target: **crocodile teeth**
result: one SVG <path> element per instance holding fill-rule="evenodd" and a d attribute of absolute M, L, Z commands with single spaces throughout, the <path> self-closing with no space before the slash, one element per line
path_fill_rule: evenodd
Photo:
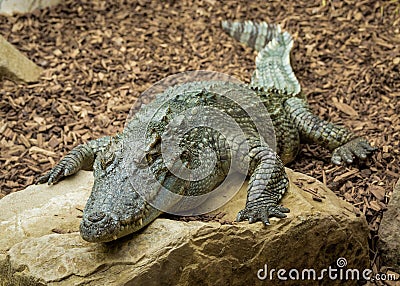
<path fill-rule="evenodd" d="M 138 221 L 139 225 L 141 225 L 143 224 L 143 219 L 142 218 Z"/>
<path fill-rule="evenodd" d="M 113 240 L 117 240 L 118 237 L 115 235 L 113 236 Z"/>

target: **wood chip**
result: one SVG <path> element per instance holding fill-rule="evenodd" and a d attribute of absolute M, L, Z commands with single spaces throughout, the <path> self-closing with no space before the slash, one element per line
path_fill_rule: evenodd
<path fill-rule="evenodd" d="M 385 192 L 386 192 L 385 188 L 378 186 L 374 185 L 370 185 L 367 190 L 374 195 L 375 198 L 379 200 L 377 201 L 383 201 L 383 200 L 385 196 Z"/>
<path fill-rule="evenodd" d="M 355 110 L 349 105 L 344 103 L 338 102 L 333 102 L 333 103 L 337 109 L 338 108 L 341 111 L 345 113 L 350 116 L 357 117 L 358 117 L 358 112 Z"/>
<path fill-rule="evenodd" d="M 343 181 L 341 180 L 347 179 L 353 176 L 359 172 L 359 170 L 355 169 L 348 171 L 336 177 L 335 177 L 333 181 L 336 182 Z"/>
<path fill-rule="evenodd" d="M 30 142 L 29 141 L 25 136 L 24 134 L 20 134 L 19 136 L 19 140 L 26 148 L 30 148 L 31 146 Z"/>
<path fill-rule="evenodd" d="M 34 146 L 29 149 L 29 153 L 38 153 L 43 154 L 47 156 L 54 156 L 52 157 L 56 156 L 56 153 L 52 151 L 46 150 L 39 147 Z"/>
<path fill-rule="evenodd" d="M 110 109 L 117 112 L 127 112 L 132 108 L 132 104 L 124 104 L 126 105 L 122 105 L 114 106 Z"/>
<path fill-rule="evenodd" d="M 48 143 L 49 146 L 54 149 L 60 144 L 60 140 L 57 137 L 53 135 L 50 139 Z"/>
<path fill-rule="evenodd" d="M 59 113 L 63 115 L 64 113 L 65 115 L 68 111 L 64 105 L 62 104 L 60 104 L 56 109 Z"/>
<path fill-rule="evenodd" d="M 376 211 L 381 211 L 382 207 L 378 204 L 379 203 L 375 201 L 371 201 L 370 204 L 369 204 L 372 209 Z"/>

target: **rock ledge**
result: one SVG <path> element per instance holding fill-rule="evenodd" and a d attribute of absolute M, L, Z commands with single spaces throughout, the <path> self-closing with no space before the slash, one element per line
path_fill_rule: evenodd
<path fill-rule="evenodd" d="M 267 264 L 269 268 L 298 269 L 313 268 L 317 271 L 335 264 L 338 258 L 345 257 L 349 268 L 364 269 L 369 267 L 367 236 L 368 230 L 365 218 L 354 214 L 351 205 L 339 199 L 321 183 L 311 178 L 287 169 L 291 181 L 290 190 L 281 203 L 292 210 L 287 219 L 272 220 L 270 227 L 263 227 L 261 223 L 249 224 L 245 222 L 221 225 L 217 222 L 186 222 L 160 218 L 140 232 L 107 244 L 88 243 L 82 240 L 78 232 L 81 211 L 89 194 L 93 180 L 91 172 L 82 172 L 54 186 L 31 186 L 24 190 L 4 197 L 0 202 L 0 274 L 0 285 L 227 285 L 266 284 L 257 277 L 257 272 Z M 232 220 L 244 205 L 246 193 L 244 188 L 227 204 L 217 211 L 227 213 L 226 220 Z M 311 195 L 295 185 L 301 185 L 303 189 L 313 189 L 325 198 L 320 202 L 313 200 Z M 324 280 L 322 284 L 339 285 L 341 281 Z"/>

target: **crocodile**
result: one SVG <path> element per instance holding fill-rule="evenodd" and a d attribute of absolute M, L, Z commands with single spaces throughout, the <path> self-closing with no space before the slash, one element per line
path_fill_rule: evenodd
<path fill-rule="evenodd" d="M 248 178 L 247 200 L 243 210 L 238 213 L 236 221 L 261 222 L 268 226 L 270 217 L 284 218 L 289 209 L 279 204 L 288 187 L 288 180 L 284 166 L 295 159 L 302 143 L 316 143 L 332 151 L 332 163 L 338 165 L 345 164 L 364 159 L 376 149 L 366 139 L 357 136 L 347 129 L 322 120 L 311 112 L 290 63 L 290 53 L 293 43 L 292 36 L 278 25 L 266 23 L 223 21 L 222 28 L 231 36 L 258 51 L 255 71 L 249 84 L 219 80 L 196 81 L 173 85 L 159 93 L 152 102 L 145 105 L 129 120 L 122 133 L 93 140 L 74 148 L 46 174 L 38 179 L 37 183 L 53 184 L 81 170 L 94 170 L 94 184 L 83 213 L 80 229 L 80 233 L 83 239 L 90 242 L 108 242 L 138 231 L 153 221 L 162 213 L 180 204 L 166 193 L 183 198 L 208 194 L 221 185 L 235 162 L 235 170 Z M 260 124 L 273 127 L 275 141 L 271 141 L 269 129 L 262 133 L 252 113 L 268 113 L 268 120 Z M 179 150 L 164 148 L 162 143 L 175 140 Z M 206 117 L 205 124 L 192 125 Z M 229 131 L 238 127 L 242 135 Z M 218 128 L 209 127 L 208 123 L 217 124 Z M 233 120 L 225 120 L 223 116 Z"/>

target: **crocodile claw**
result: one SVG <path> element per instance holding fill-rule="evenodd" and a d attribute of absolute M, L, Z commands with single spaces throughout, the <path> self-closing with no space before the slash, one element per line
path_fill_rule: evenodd
<path fill-rule="evenodd" d="M 70 171 L 63 160 L 43 176 L 39 177 L 36 181 L 35 184 L 40 184 L 47 183 L 50 185 L 57 183 L 59 181 L 70 173 Z"/>
<path fill-rule="evenodd" d="M 362 160 L 366 159 L 367 155 L 378 149 L 373 147 L 363 138 L 356 138 L 341 146 L 335 149 L 333 152 L 331 160 L 333 164 L 338 165 L 342 165 L 342 162 L 349 163 L 349 164 L 353 162 L 354 158 L 357 158 Z"/>
<path fill-rule="evenodd" d="M 242 210 L 238 213 L 236 221 L 240 222 L 246 219 L 248 219 L 249 223 L 253 223 L 257 221 L 261 221 L 265 224 L 263 225 L 270 225 L 269 218 L 272 217 L 284 218 L 288 216 L 284 213 L 289 213 L 290 211 L 289 209 L 277 204 L 269 204 L 269 205 L 261 207 L 251 208 L 246 208 Z"/>

